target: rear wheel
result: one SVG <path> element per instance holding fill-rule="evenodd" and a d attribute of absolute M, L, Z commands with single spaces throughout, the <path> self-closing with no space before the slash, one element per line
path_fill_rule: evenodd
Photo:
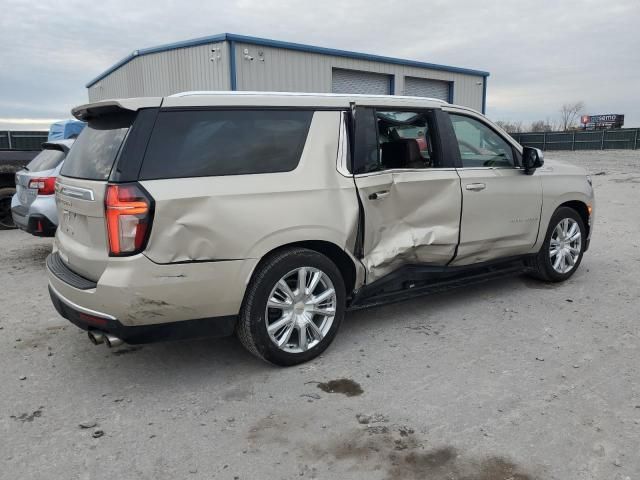
<path fill-rule="evenodd" d="M 237 328 L 237 336 L 245 347 L 256 356 L 272 363 L 284 366 L 293 365 L 313 359 L 327 348 L 335 336 L 344 315 L 345 305 L 345 288 L 341 273 L 332 261 L 320 253 L 308 249 L 296 248 L 281 251 L 266 259 L 257 269 L 247 289 Z"/>
<path fill-rule="evenodd" d="M 6 188 L 0 188 L 0 230 L 3 230 L 16 228 L 12 218 L 11 211 L 11 202 L 12 198 L 15 193 L 15 189 L 8 187 Z"/>
<path fill-rule="evenodd" d="M 573 209 L 566 207 L 561 207 L 552 216 L 544 242 L 539 252 L 531 264 L 533 276 L 542 280 L 552 282 L 561 282 L 572 276 L 580 265 L 586 240 L 586 230 L 581 216 Z"/>

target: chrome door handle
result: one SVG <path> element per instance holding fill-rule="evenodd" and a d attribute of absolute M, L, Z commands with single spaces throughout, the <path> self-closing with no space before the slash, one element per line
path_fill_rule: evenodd
<path fill-rule="evenodd" d="M 368 197 L 370 200 L 374 200 L 386 198 L 389 195 L 390 191 L 388 190 L 384 190 L 382 191 L 376 192 L 369 195 Z"/>
<path fill-rule="evenodd" d="M 468 184 L 465 186 L 466 190 L 475 191 L 480 191 L 485 189 L 486 188 L 486 184 L 482 183 L 470 183 L 472 184 Z"/>

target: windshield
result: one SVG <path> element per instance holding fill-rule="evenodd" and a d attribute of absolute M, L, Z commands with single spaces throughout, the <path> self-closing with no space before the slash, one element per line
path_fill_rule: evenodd
<path fill-rule="evenodd" d="M 34 172 L 50 170 L 55 168 L 65 159 L 65 155 L 61 150 L 45 149 L 35 157 L 33 159 L 26 167 L 27 170 Z"/>

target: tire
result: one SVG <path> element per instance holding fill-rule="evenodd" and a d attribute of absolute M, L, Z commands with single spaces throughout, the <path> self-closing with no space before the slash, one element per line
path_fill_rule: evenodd
<path fill-rule="evenodd" d="M 0 188 L 0 230 L 7 230 L 16 228 L 11 215 L 11 200 L 16 191 L 15 188 L 7 187 L 5 188 Z"/>
<path fill-rule="evenodd" d="M 327 257 L 312 250 L 301 248 L 292 248 L 277 252 L 263 260 L 257 268 L 247 288 L 235 333 L 245 348 L 254 355 L 268 362 L 282 366 L 296 365 L 310 360 L 321 354 L 332 342 L 344 317 L 346 296 L 343 278 L 337 266 Z M 299 286 L 302 278 L 305 286 L 302 293 Z M 276 345 L 278 341 L 283 342 L 281 346 Z"/>
<path fill-rule="evenodd" d="M 580 265 L 583 256 L 586 239 L 586 228 L 580 215 L 570 207 L 559 207 L 551 218 L 542 247 L 530 264 L 530 274 L 537 279 L 548 282 L 561 282 L 566 280 L 574 274 Z M 563 225 L 567 225 L 570 233 L 575 224 L 577 229 L 572 235 L 568 235 L 569 240 L 575 237 L 578 230 L 580 234 L 578 238 L 579 242 L 570 242 L 562 236 Z M 562 250 L 564 258 L 558 262 L 558 254 L 553 256 L 551 250 L 553 240 L 555 250 Z M 558 267 L 553 266 L 559 263 Z M 573 251 L 577 248 L 578 252 Z M 570 260 L 567 255 L 571 256 Z"/>

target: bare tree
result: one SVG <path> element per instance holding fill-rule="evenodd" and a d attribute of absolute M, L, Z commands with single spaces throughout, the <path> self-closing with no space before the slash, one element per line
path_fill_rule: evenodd
<path fill-rule="evenodd" d="M 495 123 L 508 133 L 521 133 L 524 131 L 523 127 L 523 123 L 520 121 L 514 121 L 516 122 L 499 120 L 495 122 Z"/>
<path fill-rule="evenodd" d="M 541 120 L 535 121 L 531 124 L 530 131 L 533 132 L 542 132 L 553 131 L 554 129 L 553 125 L 550 123 L 548 119 L 546 120 Z"/>
<path fill-rule="evenodd" d="M 579 102 L 563 104 L 560 110 L 561 127 L 563 131 L 569 130 L 571 128 L 575 126 L 577 120 L 580 113 L 581 113 L 585 106 L 584 102 L 578 101 Z"/>

